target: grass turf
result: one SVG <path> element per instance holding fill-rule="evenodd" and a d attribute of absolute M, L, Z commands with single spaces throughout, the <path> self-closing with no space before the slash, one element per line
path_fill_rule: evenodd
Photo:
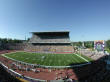
<path fill-rule="evenodd" d="M 79 57 L 77 55 L 73 54 L 46 54 L 36 53 L 22 52 L 15 52 L 17 53 L 12 53 L 6 54 L 4 55 L 14 59 L 28 63 L 35 64 L 45 65 L 50 66 L 66 66 L 74 64 L 84 63 L 88 62 L 83 59 L 89 60 L 87 61 L 91 61 L 93 60 L 85 56 L 77 54 L 82 57 Z M 80 58 L 83 57 L 84 59 Z"/>

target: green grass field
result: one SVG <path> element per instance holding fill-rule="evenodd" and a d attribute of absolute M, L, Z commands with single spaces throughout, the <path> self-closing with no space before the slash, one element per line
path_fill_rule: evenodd
<path fill-rule="evenodd" d="M 85 56 L 77 54 L 45 54 L 41 53 L 43 54 L 39 53 L 35 53 L 23 52 L 15 52 L 17 53 L 13 53 L 5 54 L 5 56 L 15 59 L 21 61 L 28 63 L 35 64 L 37 64 L 49 66 L 67 66 L 72 64 L 76 64 L 85 63 L 93 60 Z"/>

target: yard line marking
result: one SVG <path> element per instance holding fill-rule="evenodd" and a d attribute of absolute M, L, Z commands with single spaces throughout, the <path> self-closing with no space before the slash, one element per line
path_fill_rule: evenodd
<path fill-rule="evenodd" d="M 70 60 L 74 63 L 79 63 L 81 61 L 79 61 L 74 57 L 71 55 L 72 60 Z M 73 61 L 73 59 L 74 59 L 74 60 Z"/>
<path fill-rule="evenodd" d="M 88 60 L 83 57 L 78 55 L 79 54 L 74 54 L 87 62 L 90 62 Z"/>

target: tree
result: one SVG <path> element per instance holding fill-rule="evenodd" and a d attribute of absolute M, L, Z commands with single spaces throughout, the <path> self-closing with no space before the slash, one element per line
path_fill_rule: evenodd
<path fill-rule="evenodd" d="M 82 42 L 72 42 L 73 46 L 76 46 L 81 47 L 82 46 Z"/>
<path fill-rule="evenodd" d="M 106 46 L 109 50 L 110 48 L 110 40 L 107 40 L 106 42 Z"/>
<path fill-rule="evenodd" d="M 26 40 L 29 41 L 31 39 L 29 38 Z"/>
<path fill-rule="evenodd" d="M 7 43 L 22 43 L 24 41 L 22 40 L 15 39 L 7 38 L 0 38 L 0 42 L 4 44 Z"/>
<path fill-rule="evenodd" d="M 94 46 L 94 42 L 92 41 L 88 41 L 84 42 L 85 47 L 88 48 L 93 48 Z"/>

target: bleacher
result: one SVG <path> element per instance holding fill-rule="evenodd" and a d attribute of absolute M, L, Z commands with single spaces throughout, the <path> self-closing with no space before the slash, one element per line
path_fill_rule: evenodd
<path fill-rule="evenodd" d="M 71 45 L 69 44 L 71 43 L 69 37 L 69 31 L 55 31 L 51 32 L 32 32 L 32 37 L 29 41 L 28 43 L 29 43 L 25 49 L 26 51 L 39 52 L 37 51 L 42 52 L 73 52 L 73 49 Z"/>
<path fill-rule="evenodd" d="M 88 49 L 81 49 L 77 52 L 80 53 L 93 59 L 96 60 L 100 59 L 100 58 L 105 56 L 106 55 L 102 52 L 94 51 L 92 51 Z"/>
<path fill-rule="evenodd" d="M 50 31 L 52 32 L 32 32 L 32 37 L 29 41 L 29 43 L 64 43 L 69 44 L 70 42 L 69 35 L 69 31 L 52 31 L 54 32 Z"/>
<path fill-rule="evenodd" d="M 68 46 L 62 45 L 64 46 L 57 45 L 59 46 L 54 45 L 50 46 L 51 45 L 38 45 L 34 46 L 32 45 L 28 45 L 25 49 L 26 51 L 35 52 L 51 52 L 52 53 L 63 52 L 61 53 L 66 52 L 71 52 L 71 53 L 75 51 L 73 49 L 72 46 Z"/>

